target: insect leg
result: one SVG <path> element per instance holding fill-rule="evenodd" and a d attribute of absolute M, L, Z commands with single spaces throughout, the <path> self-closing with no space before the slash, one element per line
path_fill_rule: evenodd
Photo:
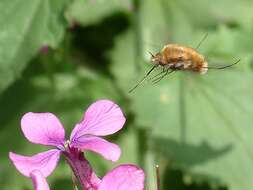
<path fill-rule="evenodd" d="M 174 72 L 174 70 L 170 70 L 170 72 L 168 68 L 165 73 L 166 74 L 164 74 L 161 76 L 153 80 L 152 82 L 155 84 L 162 80 L 165 76 L 173 72 Z"/>
<path fill-rule="evenodd" d="M 145 81 L 148 76 L 158 65 L 154 65 L 142 79 L 142 80 L 137 83 L 133 88 L 129 90 L 129 94 L 130 93 L 141 84 Z"/>
<path fill-rule="evenodd" d="M 153 79 L 152 82 L 155 83 L 159 82 L 162 78 L 168 74 L 169 70 L 168 68 L 163 75 L 159 77 Z"/>
<path fill-rule="evenodd" d="M 218 67 L 204 67 L 202 68 L 215 69 L 224 69 L 235 65 L 240 62 L 240 59 L 238 60 L 234 63 L 229 65 Z"/>
<path fill-rule="evenodd" d="M 163 67 L 162 71 L 157 74 L 149 79 L 148 78 L 149 81 L 154 79 L 155 78 L 159 76 L 165 72 L 166 72 L 165 68 Z"/>

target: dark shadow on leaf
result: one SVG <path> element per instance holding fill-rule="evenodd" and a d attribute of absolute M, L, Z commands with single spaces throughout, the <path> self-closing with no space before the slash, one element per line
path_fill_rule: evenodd
<path fill-rule="evenodd" d="M 79 26 L 75 27 L 71 32 L 73 37 L 72 42 L 75 48 L 74 49 L 76 56 L 76 52 L 80 52 L 81 54 L 85 54 L 87 59 L 92 63 L 91 67 L 95 67 L 97 71 L 99 70 L 108 74 L 109 72 L 107 67 L 106 67 L 109 63 L 108 58 L 106 52 L 114 46 L 114 38 L 118 35 L 126 30 L 129 26 L 130 22 L 126 14 L 122 12 L 118 12 L 105 18 L 103 21 L 95 25 L 90 25 L 85 27 Z M 87 61 L 84 62 L 87 63 Z"/>
<path fill-rule="evenodd" d="M 169 160 L 173 165 L 175 164 L 179 166 L 185 167 L 189 167 L 194 165 L 203 163 L 209 160 L 217 158 L 226 154 L 230 151 L 232 150 L 232 145 L 230 144 L 224 146 L 218 149 L 216 148 L 211 147 L 206 141 L 202 141 L 199 145 L 193 145 L 185 143 L 181 143 L 171 139 L 159 138 L 155 138 L 154 145 L 154 150 L 158 151 L 158 153 L 163 155 L 164 156 L 169 159 Z"/>
<path fill-rule="evenodd" d="M 162 184 L 163 190 L 171 189 L 184 190 L 227 190 L 227 187 L 223 184 L 221 182 L 218 178 L 213 178 L 209 176 L 201 175 L 193 175 L 185 174 L 183 170 L 172 168 L 168 165 L 165 169 L 162 176 L 163 176 Z"/>

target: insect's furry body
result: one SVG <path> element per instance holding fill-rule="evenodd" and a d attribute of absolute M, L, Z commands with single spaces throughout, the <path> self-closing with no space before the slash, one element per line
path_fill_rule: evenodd
<path fill-rule="evenodd" d="M 208 64 L 203 56 L 194 49 L 190 47 L 178 45 L 179 44 L 169 44 L 165 46 L 164 46 L 162 50 L 151 58 L 151 62 L 155 65 L 157 65 L 167 68 L 165 69 L 178 70 L 185 70 L 197 72 L 204 74 L 207 72 L 208 68 Z"/>

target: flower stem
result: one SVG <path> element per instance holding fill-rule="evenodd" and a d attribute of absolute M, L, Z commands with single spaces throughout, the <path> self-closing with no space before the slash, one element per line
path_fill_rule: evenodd
<path fill-rule="evenodd" d="M 83 190 L 97 190 L 100 180 L 93 171 L 89 163 L 84 156 L 82 152 L 75 148 L 72 148 L 70 147 L 64 152 L 63 153 L 75 176 L 79 181 L 81 186 Z"/>

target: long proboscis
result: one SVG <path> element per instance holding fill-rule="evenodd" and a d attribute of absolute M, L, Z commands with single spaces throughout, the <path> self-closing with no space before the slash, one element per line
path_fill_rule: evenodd
<path fill-rule="evenodd" d="M 158 65 L 154 65 L 147 73 L 142 79 L 142 80 L 137 83 L 133 88 L 129 90 L 129 94 L 130 93 L 140 85 L 144 82 L 149 75 L 157 66 Z"/>
<path fill-rule="evenodd" d="M 235 62 L 235 63 L 228 65 L 220 67 L 206 67 L 204 68 L 213 69 L 223 69 L 234 66 L 235 65 L 237 64 L 242 60 L 240 59 Z"/>

